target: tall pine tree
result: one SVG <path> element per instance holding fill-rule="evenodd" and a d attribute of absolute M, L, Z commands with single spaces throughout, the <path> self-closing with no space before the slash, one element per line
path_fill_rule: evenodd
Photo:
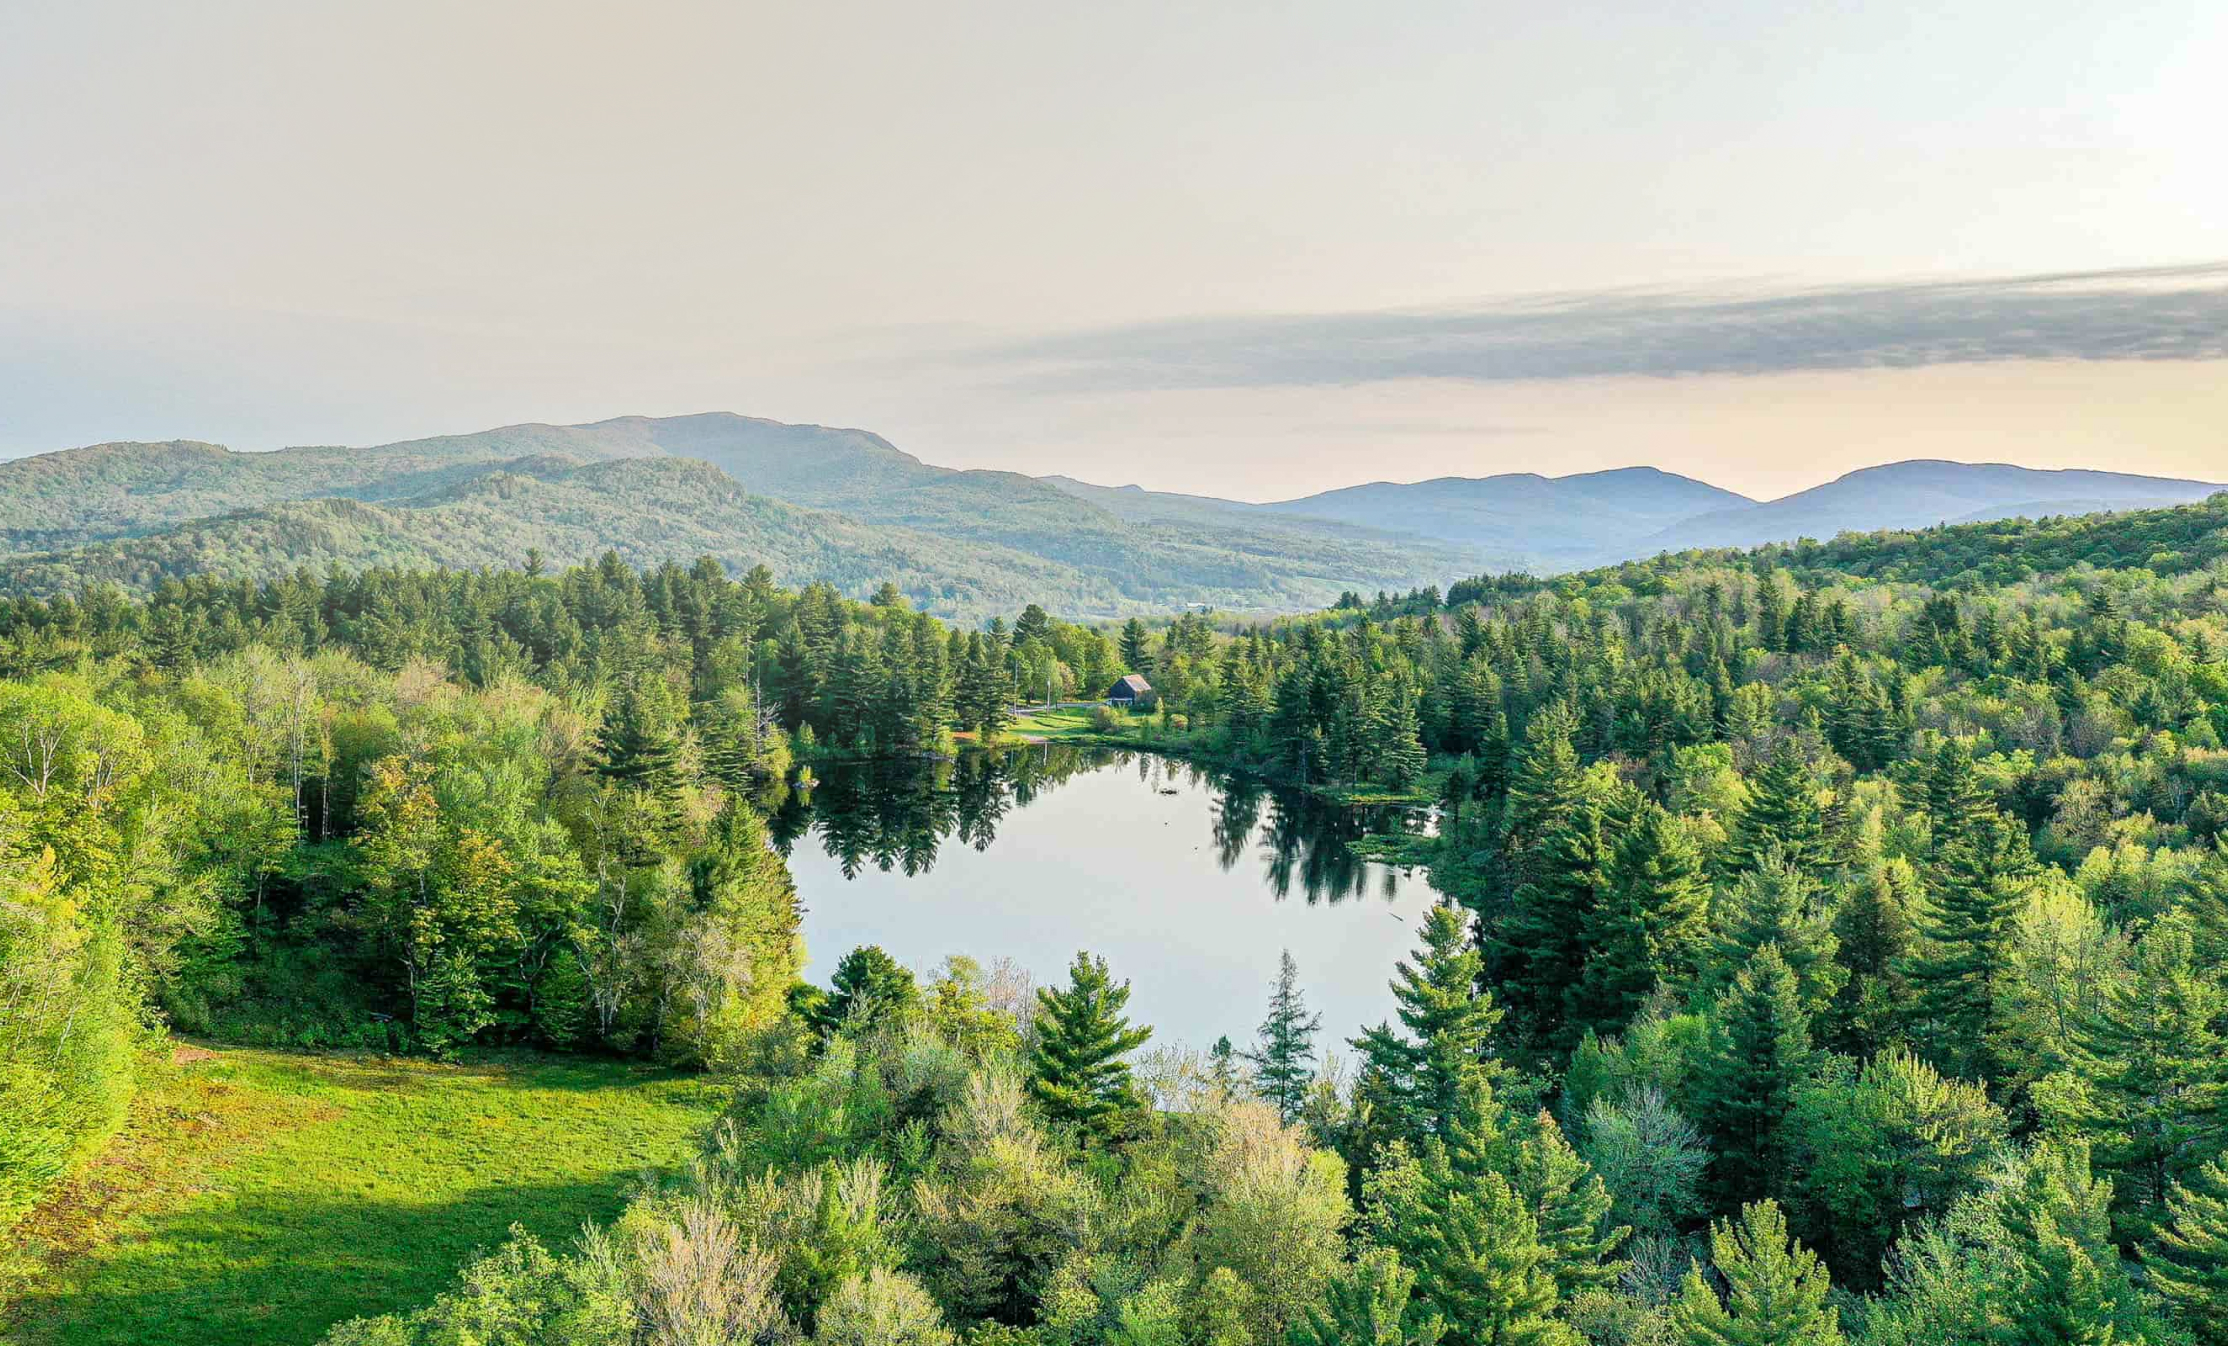
<path fill-rule="evenodd" d="M 1128 1064 L 1122 1058 L 1151 1039 L 1151 1027 L 1132 1027 L 1123 1011 L 1131 993 L 1129 983 L 1113 983 L 1104 960 L 1080 951 L 1071 965 L 1067 987 L 1038 989 L 1037 1040 L 1031 1054 L 1028 1090 L 1055 1120 L 1075 1126 L 1086 1136 L 1109 1141 L 1121 1133 L 1142 1104 L 1134 1088 Z"/>
<path fill-rule="evenodd" d="M 1321 1022 L 1320 1014 L 1309 1014 L 1298 981 L 1297 966 L 1288 949 L 1281 956 L 1278 976 L 1272 990 L 1268 1015 L 1259 1028 L 1258 1046 L 1242 1055 L 1254 1068 L 1255 1086 L 1260 1095 L 1277 1109 L 1280 1119 L 1288 1123 L 1298 1116 L 1316 1072 L 1312 1042 Z"/>

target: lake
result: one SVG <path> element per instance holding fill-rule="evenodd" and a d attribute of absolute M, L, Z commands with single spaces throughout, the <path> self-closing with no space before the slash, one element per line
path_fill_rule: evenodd
<path fill-rule="evenodd" d="M 848 764 L 829 768 L 816 788 L 791 794 L 770 820 L 804 900 L 809 979 L 822 982 L 850 948 L 874 942 L 925 977 L 949 954 L 1012 959 L 1040 985 L 1060 983 L 1079 948 L 1105 957 L 1115 978 L 1133 982 L 1129 1014 L 1156 1027 L 1155 1044 L 1204 1048 L 1225 1032 L 1242 1046 L 1254 1038 L 1283 949 L 1293 952 L 1309 1006 L 1324 1016 L 1317 1044 L 1349 1057 L 1342 1040 L 1391 1014 L 1393 964 L 1413 951 L 1420 915 L 1436 897 L 1423 876 L 1356 860 L 1345 843 L 1367 832 L 1422 829 L 1423 811 L 1338 806 L 1304 793 L 1267 789 L 1154 755 L 1039 744 L 1000 752 L 968 752 L 955 761 Z"/>

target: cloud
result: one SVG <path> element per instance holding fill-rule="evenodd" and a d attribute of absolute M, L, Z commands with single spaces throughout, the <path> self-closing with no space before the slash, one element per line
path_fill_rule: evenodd
<path fill-rule="evenodd" d="M 962 358 L 1034 391 L 1063 391 L 1343 385 L 1421 378 L 1490 381 L 1895 368 L 2010 360 L 2201 360 L 2228 357 L 2228 262 L 2205 265 L 1936 283 L 1888 284 L 1772 291 L 1648 290 L 1533 296 L 1434 310 L 1185 319 L 1035 337 L 977 350 Z"/>

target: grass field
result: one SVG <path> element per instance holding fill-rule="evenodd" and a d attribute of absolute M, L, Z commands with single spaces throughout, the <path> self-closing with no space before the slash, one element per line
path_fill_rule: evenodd
<path fill-rule="evenodd" d="M 415 1306 L 445 1287 L 473 1248 L 499 1243 L 513 1221 L 560 1245 L 586 1220 L 615 1216 L 631 1178 L 681 1161 L 716 1109 L 715 1089 L 702 1080 L 620 1063 L 513 1055 L 457 1066 L 381 1057 L 186 1048 L 137 1103 L 130 1126 L 91 1169 L 56 1195 L 19 1230 L 5 1268 L 17 1297 L 9 1342 L 41 1346 L 309 1346 L 338 1319 Z"/>

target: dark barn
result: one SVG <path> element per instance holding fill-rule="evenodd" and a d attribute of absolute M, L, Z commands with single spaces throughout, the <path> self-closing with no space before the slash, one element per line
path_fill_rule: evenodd
<path fill-rule="evenodd" d="M 1152 695 L 1150 684 L 1141 675 L 1129 674 L 1117 680 L 1108 691 L 1105 699 L 1112 705 L 1129 707 L 1141 702 L 1149 701 Z"/>

